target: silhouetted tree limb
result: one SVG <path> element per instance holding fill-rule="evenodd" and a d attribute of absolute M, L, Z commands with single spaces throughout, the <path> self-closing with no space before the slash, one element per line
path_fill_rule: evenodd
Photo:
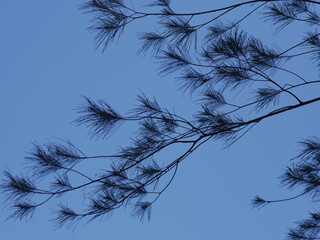
<path fill-rule="evenodd" d="M 73 123 L 88 127 L 93 138 L 108 138 L 124 122 L 137 122 L 137 135 L 129 146 L 121 148 L 116 154 L 109 155 L 87 156 L 69 141 L 57 143 L 35 144 L 26 159 L 30 162 L 32 176 L 15 175 L 5 170 L 5 178 L 1 185 L 2 192 L 6 194 L 6 205 L 12 208 L 11 218 L 30 219 L 36 209 L 56 197 L 64 198 L 69 193 L 88 187 L 91 191 L 86 197 L 87 207 L 78 212 L 65 204 L 59 204 L 53 220 L 57 227 L 73 227 L 83 219 L 91 220 L 110 217 L 111 213 L 118 208 L 132 206 L 132 216 L 142 219 L 145 215 L 150 220 L 151 208 L 173 181 L 180 163 L 201 146 L 210 140 L 223 142 L 228 147 L 243 137 L 246 133 L 263 120 L 294 110 L 319 101 L 319 96 L 307 98 L 301 94 L 301 89 L 308 90 L 320 83 L 320 79 L 309 79 L 308 75 L 295 72 L 290 67 L 289 62 L 312 60 L 318 68 L 320 61 L 319 2 L 306 0 L 258 1 L 246 1 L 216 9 L 184 13 L 176 11 L 171 5 L 169 0 L 156 0 L 143 7 L 133 6 L 126 1 L 118 0 L 90 0 L 81 8 L 93 14 L 94 22 L 92 29 L 96 34 L 95 38 L 97 47 L 101 46 L 104 51 L 114 39 L 119 37 L 130 23 L 150 17 L 158 18 L 158 22 L 152 31 L 138 34 L 142 44 L 139 53 L 150 54 L 159 61 L 161 74 L 179 73 L 180 90 L 199 94 L 199 109 L 190 120 L 161 106 L 155 99 L 151 99 L 142 94 L 138 96 L 138 105 L 125 116 L 119 113 L 103 100 L 95 101 L 86 97 L 77 110 L 80 115 Z M 252 205 L 260 207 L 273 203 L 289 201 L 306 195 L 315 200 L 319 200 L 320 141 L 316 136 L 302 141 L 302 149 L 298 157 L 301 161 L 287 169 L 282 177 L 282 184 L 290 189 L 298 187 L 303 190 L 295 196 L 276 200 L 266 200 L 256 195 Z M 241 29 L 242 24 L 255 15 L 260 10 L 265 20 L 275 27 L 275 32 L 283 31 L 288 25 L 298 22 L 305 25 L 309 30 L 301 39 L 297 38 L 293 45 L 288 45 L 283 49 L 267 45 L 257 37 Z M 299 222 L 297 228 L 289 231 L 288 239 L 317 239 L 320 230 L 319 213 L 313 212 L 309 219 Z M 104 159 L 109 163 L 109 168 L 94 176 L 79 170 L 78 164 L 89 159 Z M 185 146 L 184 151 L 172 154 L 172 159 L 165 161 L 160 159 L 159 154 L 167 149 L 180 145 Z M 246 7 L 237 21 L 226 21 L 228 15 L 242 8 Z M 37 182 L 51 176 L 52 180 L 48 189 L 37 188 Z M 281 73 L 286 75 L 285 79 L 277 77 Z M 237 97 L 240 93 L 246 97 Z"/>

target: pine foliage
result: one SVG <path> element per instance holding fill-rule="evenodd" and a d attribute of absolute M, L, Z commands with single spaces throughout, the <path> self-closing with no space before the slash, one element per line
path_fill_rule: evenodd
<path fill-rule="evenodd" d="M 131 208 L 133 217 L 150 220 L 152 207 L 173 181 L 180 163 L 202 145 L 210 140 L 220 141 L 229 146 L 236 142 L 261 121 L 282 113 L 319 101 L 319 97 L 309 99 L 298 95 L 300 88 L 311 88 L 320 81 L 307 79 L 290 69 L 289 63 L 303 56 L 319 65 L 320 60 L 319 17 L 319 3 L 315 1 L 292 0 L 284 1 L 245 1 L 218 9 L 210 9 L 200 12 L 181 12 L 173 8 L 170 0 L 154 0 L 146 6 L 133 6 L 130 1 L 120 0 L 90 0 L 81 8 L 93 15 L 93 29 L 97 47 L 101 47 L 103 51 L 129 27 L 130 23 L 147 19 L 157 19 L 156 26 L 149 32 L 138 33 L 138 37 L 141 41 L 140 53 L 149 54 L 160 62 L 159 72 L 163 75 L 177 73 L 181 91 L 190 91 L 192 97 L 198 96 L 199 109 L 190 120 L 161 106 L 157 101 L 142 94 L 137 97 L 137 105 L 126 114 L 121 115 L 103 100 L 95 100 L 85 97 L 83 102 L 77 109 L 79 116 L 73 123 L 88 127 L 92 138 L 107 138 L 125 122 L 135 122 L 137 126 L 137 133 L 130 144 L 112 155 L 87 156 L 70 142 L 50 142 L 46 144 L 35 144 L 26 159 L 30 164 L 31 176 L 17 175 L 5 170 L 1 188 L 6 197 L 5 205 L 12 209 L 11 218 L 22 219 L 30 219 L 36 209 L 56 197 L 67 199 L 68 193 L 89 187 L 90 193 L 85 198 L 86 204 L 82 210 L 76 211 L 64 203 L 59 204 L 54 213 L 53 223 L 58 227 L 66 226 L 71 227 L 75 226 L 82 220 L 91 221 L 98 218 L 109 218 L 114 210 L 121 208 Z M 289 189 L 299 189 L 302 193 L 292 198 L 277 200 L 265 200 L 259 196 L 254 197 L 253 205 L 259 207 L 273 203 L 287 201 L 303 196 L 308 196 L 313 200 L 319 201 L 320 140 L 315 136 L 301 142 L 302 148 L 293 165 L 288 167 L 281 178 L 281 183 Z M 242 23 L 255 17 L 260 16 L 275 29 L 275 33 L 282 31 L 291 24 L 303 24 L 308 30 L 302 37 L 298 36 L 295 44 L 284 49 L 267 44 L 256 36 L 242 29 Z M 319 214 L 316 210 L 305 220 L 298 222 L 296 227 L 288 232 L 288 239 L 316 239 L 320 237 Z M 111 165 L 100 173 L 93 176 L 79 170 L 78 165 L 88 159 L 108 159 Z M 185 151 L 174 156 L 168 161 L 161 160 L 160 153 L 164 150 L 181 144 L 187 146 Z M 233 12 L 242 13 L 244 7 L 245 15 L 234 21 L 225 21 Z M 46 190 L 35 185 L 43 180 L 51 182 Z M 277 78 L 278 73 L 286 76 L 285 80 Z"/>

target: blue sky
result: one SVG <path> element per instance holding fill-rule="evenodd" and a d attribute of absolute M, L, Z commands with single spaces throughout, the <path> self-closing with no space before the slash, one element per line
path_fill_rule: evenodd
<path fill-rule="evenodd" d="M 25 167 L 23 158 L 31 148 L 31 142 L 43 143 L 56 138 L 69 139 L 88 154 L 111 153 L 119 146 L 129 142 L 129 138 L 136 130 L 130 126 L 124 126 L 109 139 L 100 141 L 90 140 L 87 129 L 69 123 L 77 117 L 75 110 L 83 95 L 96 99 L 104 99 L 121 113 L 126 113 L 135 103 L 136 95 L 142 91 L 148 96 L 155 96 L 161 104 L 187 116 L 193 114 L 196 108 L 189 95 L 176 91 L 177 87 L 172 76 L 159 77 L 157 73 L 158 65 L 148 56 L 136 55 L 140 43 L 136 39 L 136 32 L 151 26 L 143 22 L 135 24 L 125 32 L 121 39 L 104 53 L 94 50 L 93 36 L 87 29 L 90 25 L 90 16 L 82 14 L 78 9 L 79 1 L 71 0 L 42 1 L 38 0 L 22 1 L 1 0 L 0 5 L 0 26 L 1 30 L 0 45 L 0 107 L 1 111 L 0 126 L 0 169 L 8 168 L 17 173 Z M 108 221 L 95 221 L 87 225 L 79 225 L 74 232 L 66 229 L 54 229 L 53 224 L 49 222 L 51 209 L 56 205 L 51 204 L 38 210 L 32 219 L 26 223 L 12 220 L 4 221 L 9 212 L 1 208 L 1 234 L 5 240 L 37 239 L 129 239 L 219 239 L 223 240 L 240 239 L 282 239 L 290 226 L 295 222 L 317 207 L 304 198 L 282 204 L 271 205 L 259 210 L 251 208 L 250 201 L 256 194 L 272 199 L 289 197 L 295 194 L 280 188 L 278 177 L 286 166 L 291 164 L 290 159 L 296 155 L 297 142 L 308 136 L 318 135 L 320 129 L 316 115 L 319 103 L 263 121 L 237 143 L 227 150 L 221 150 L 221 144 L 210 142 L 192 155 L 182 164 L 174 182 L 153 208 L 151 221 L 142 223 L 130 216 L 130 211 L 119 210 Z M 275 36 L 254 25 L 253 21 L 246 23 L 248 28 L 254 29 L 264 36 L 266 41 L 273 42 L 276 37 L 294 43 L 296 28 L 289 28 L 285 33 Z M 222 6 L 225 2 L 215 3 L 203 0 L 197 2 L 201 11 L 212 4 L 211 8 Z M 67 202 L 79 204 L 76 196 L 71 195 Z M 299 64 L 293 67 L 299 71 L 305 70 L 309 67 Z M 188 3 L 183 6 L 187 9 L 193 9 L 198 6 Z"/>

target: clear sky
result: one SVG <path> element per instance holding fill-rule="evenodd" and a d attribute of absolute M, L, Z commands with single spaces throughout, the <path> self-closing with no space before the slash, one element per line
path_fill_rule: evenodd
<path fill-rule="evenodd" d="M 84 15 L 78 9 L 79 1 L 1 0 L 0 5 L 0 107 L 1 111 L 0 124 L 0 169 L 8 169 L 17 173 L 25 167 L 23 159 L 31 148 L 31 142 L 43 143 L 56 138 L 69 139 L 87 153 L 114 153 L 118 146 L 124 146 L 135 129 L 125 125 L 109 139 L 100 141 L 90 140 L 87 129 L 69 123 L 77 117 L 75 110 L 83 95 L 96 99 L 104 99 L 121 113 L 126 113 L 135 103 L 136 95 L 142 91 L 148 96 L 155 96 L 161 104 L 183 115 L 192 115 L 196 109 L 189 95 L 176 91 L 177 87 L 172 76 L 159 77 L 157 73 L 158 65 L 148 56 L 136 55 L 140 43 L 136 38 L 136 32 L 152 27 L 143 22 L 132 25 L 119 41 L 111 46 L 105 53 L 94 49 L 93 36 L 87 29 L 90 25 L 90 15 Z M 278 178 L 286 166 L 291 164 L 290 159 L 296 155 L 297 142 L 306 137 L 315 135 L 319 136 L 318 103 L 262 122 L 238 142 L 228 149 L 220 150 L 222 145 L 212 142 L 208 143 L 184 161 L 174 182 L 153 208 L 151 221 L 142 223 L 130 216 L 130 211 L 119 210 L 109 220 L 95 221 L 87 225 L 80 224 L 74 232 L 66 229 L 55 229 L 50 221 L 50 212 L 56 205 L 50 204 L 38 210 L 29 222 L 5 221 L 8 211 L 1 209 L 1 239 L 7 240 L 36 239 L 68 239 L 73 240 L 97 239 L 134 239 L 145 240 L 182 239 L 186 240 L 201 239 L 211 239 L 228 240 L 235 239 L 258 240 L 282 239 L 290 226 L 307 215 L 308 211 L 317 208 L 305 198 L 286 203 L 271 205 L 259 210 L 251 208 L 250 201 L 257 193 L 268 199 L 276 199 L 294 196 L 296 192 L 289 192 L 279 186 Z M 248 21 L 246 26 L 255 30 L 271 43 L 277 37 L 294 43 L 297 29 L 289 28 L 285 33 L 275 36 L 267 29 L 262 29 L 254 25 L 255 21 Z M 213 8 L 224 5 L 225 1 L 214 2 L 207 0 L 202 0 L 193 5 L 183 0 L 185 8 L 202 10 L 209 6 Z M 68 203 L 77 203 L 78 198 L 71 195 L 68 199 Z M 309 69 L 302 64 L 294 67 L 299 71 Z"/>

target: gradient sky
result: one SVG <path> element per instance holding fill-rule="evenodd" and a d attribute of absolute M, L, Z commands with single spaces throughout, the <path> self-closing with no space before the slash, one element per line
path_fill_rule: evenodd
<path fill-rule="evenodd" d="M 0 0 L 0 26 L 1 32 L 0 43 L 0 107 L 1 111 L 0 126 L 0 169 L 8 169 L 17 173 L 25 167 L 23 158 L 31 148 L 31 142 L 43 143 L 56 138 L 69 139 L 88 154 L 111 153 L 119 146 L 129 142 L 129 138 L 136 129 L 126 126 L 107 140 L 90 140 L 87 129 L 69 123 L 77 117 L 75 110 L 83 95 L 96 99 L 104 99 L 121 113 L 126 113 L 135 103 L 136 96 L 141 91 L 151 97 L 155 96 L 162 105 L 183 115 L 192 115 L 196 109 L 189 95 L 177 91 L 176 83 L 172 76 L 159 77 L 157 73 L 158 65 L 148 56 L 136 55 L 140 43 L 136 38 L 136 32 L 152 27 L 144 22 L 136 23 L 125 32 L 122 38 L 104 53 L 99 49 L 94 51 L 93 36 L 87 29 L 90 25 L 90 16 L 82 14 L 78 9 L 79 1 L 73 0 L 42 1 L 38 0 L 21 1 Z M 130 216 L 130 210 L 119 210 L 109 220 L 95 221 L 87 225 L 80 224 L 74 232 L 65 228 L 55 230 L 52 223 L 48 221 L 54 204 L 50 204 L 38 210 L 29 222 L 5 221 L 8 212 L 2 208 L 0 229 L 3 240 L 16 240 L 27 239 L 40 240 L 66 239 L 70 240 L 101 239 L 134 239 L 145 240 L 182 239 L 186 240 L 201 239 L 211 239 L 228 240 L 235 239 L 258 240 L 282 239 L 290 226 L 307 215 L 308 211 L 316 208 L 318 204 L 312 204 L 305 198 L 286 203 L 271 205 L 259 210 L 250 207 L 250 200 L 257 194 L 268 199 L 278 199 L 293 196 L 298 192 L 289 192 L 279 186 L 279 177 L 285 167 L 291 164 L 290 159 L 296 155 L 297 142 L 306 137 L 315 135 L 319 136 L 318 103 L 263 121 L 230 149 L 221 150 L 221 144 L 212 142 L 208 143 L 181 164 L 180 170 L 173 184 L 153 207 L 151 222 L 142 222 Z M 254 25 L 255 21 L 248 21 L 246 27 L 254 29 L 271 43 L 276 37 L 294 43 L 297 29 L 291 28 L 276 36 L 272 35 L 272 29 L 262 29 Z M 197 4 L 184 1 L 183 8 L 203 10 L 208 7 L 213 8 L 225 5 L 225 0 L 218 3 L 207 0 L 201 0 Z M 308 66 L 301 64 L 294 67 L 298 71 L 308 71 Z M 79 199 L 71 195 L 67 202 L 76 204 Z"/>

